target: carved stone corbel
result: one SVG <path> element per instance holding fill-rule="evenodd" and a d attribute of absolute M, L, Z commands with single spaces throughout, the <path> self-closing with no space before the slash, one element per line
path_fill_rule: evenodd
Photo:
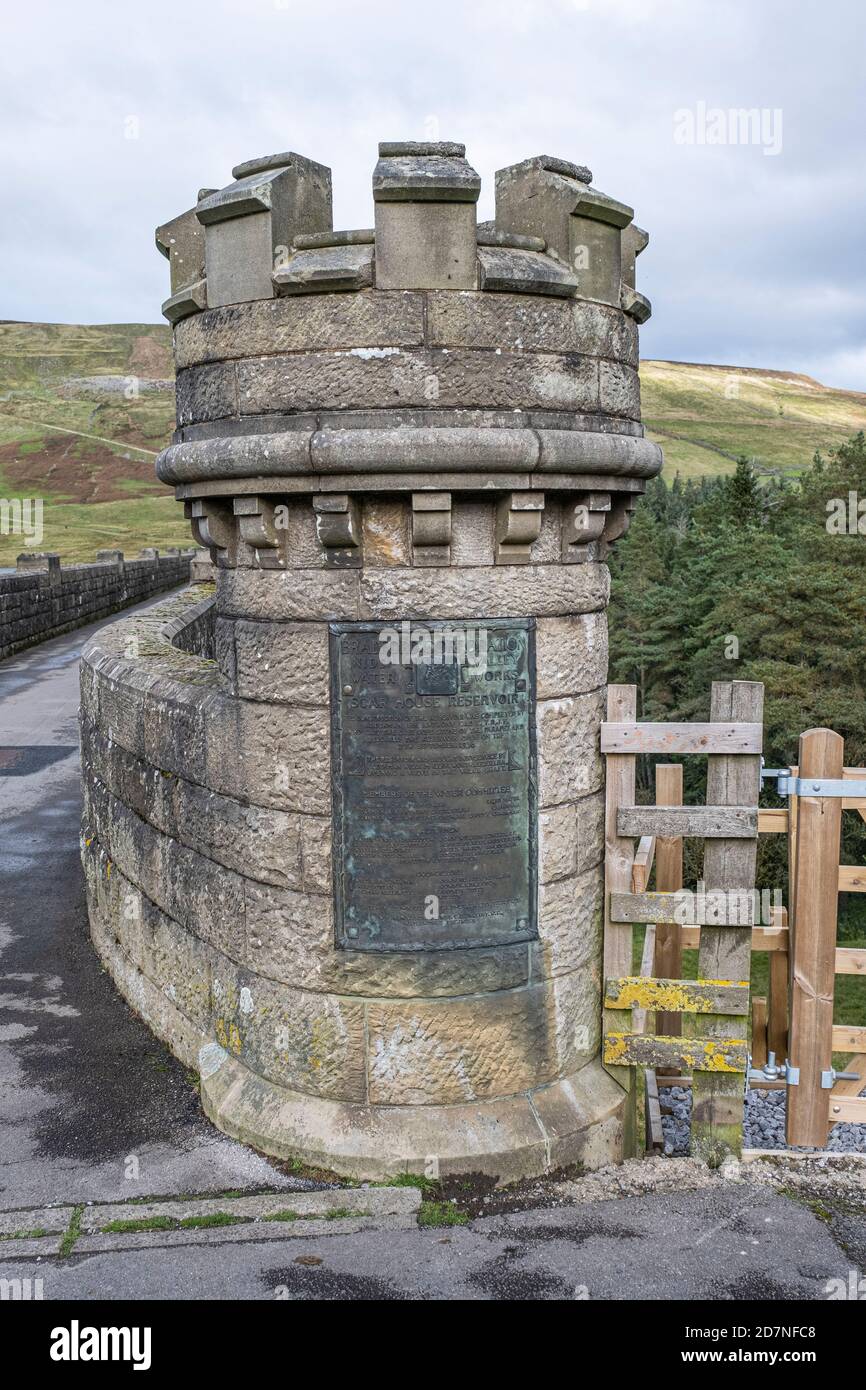
<path fill-rule="evenodd" d="M 361 563 L 360 539 L 361 531 L 357 500 L 349 495 L 336 493 L 313 496 L 312 503 L 316 516 L 316 528 L 318 540 L 324 551 L 324 565 L 329 568 L 346 568 L 359 567 Z"/>
<path fill-rule="evenodd" d="M 234 514 L 238 520 L 241 541 L 252 550 L 259 567 L 266 569 L 277 569 L 286 567 L 286 530 L 278 526 L 276 520 L 276 504 L 269 499 L 254 495 L 243 495 L 235 498 L 233 504 Z"/>
<path fill-rule="evenodd" d="M 537 540 L 540 534 L 544 507 L 544 492 L 517 491 L 506 494 L 497 503 L 495 522 L 495 564 L 525 564 L 530 562 L 532 544 Z"/>
<path fill-rule="evenodd" d="M 184 503 L 185 517 L 190 520 L 193 534 L 198 543 L 209 550 L 213 564 L 219 567 L 234 566 L 237 561 L 238 541 L 234 518 L 230 503 L 206 499 L 193 499 Z"/>
<path fill-rule="evenodd" d="M 576 494 L 564 507 L 562 527 L 562 559 L 564 563 L 583 563 L 598 558 L 598 544 L 611 509 L 611 494 L 599 492 L 584 492 Z"/>
<path fill-rule="evenodd" d="M 627 533 L 639 499 L 638 495 L 631 493 L 616 495 L 603 531 L 600 558 L 604 560 L 615 542 Z"/>
<path fill-rule="evenodd" d="M 450 548 L 452 521 L 450 492 L 430 492 L 412 493 L 412 530 L 413 564 L 423 567 L 448 566 L 452 553 Z"/>

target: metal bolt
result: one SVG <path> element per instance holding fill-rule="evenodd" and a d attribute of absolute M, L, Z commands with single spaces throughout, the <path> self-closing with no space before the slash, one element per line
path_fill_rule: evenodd
<path fill-rule="evenodd" d="M 345 685 L 343 688 L 343 694 L 347 696 L 353 694 L 353 687 L 350 685 Z"/>

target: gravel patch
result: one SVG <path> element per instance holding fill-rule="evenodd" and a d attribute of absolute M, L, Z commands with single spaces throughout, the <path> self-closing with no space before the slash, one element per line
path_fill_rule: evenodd
<path fill-rule="evenodd" d="M 780 1090 L 750 1090 L 745 1098 L 743 1143 L 746 1148 L 772 1150 L 785 1149 L 786 1092 Z M 664 1152 L 667 1157 L 680 1157 L 689 1155 L 692 1100 L 692 1089 L 688 1087 L 659 1088 L 664 1140 Z M 866 1124 L 841 1123 L 832 1126 L 825 1150 L 842 1153 L 849 1152 L 866 1153 Z M 791 1152 L 811 1152 L 806 1149 L 791 1146 Z M 866 1095 L 866 1087 L 861 1094 Z"/>

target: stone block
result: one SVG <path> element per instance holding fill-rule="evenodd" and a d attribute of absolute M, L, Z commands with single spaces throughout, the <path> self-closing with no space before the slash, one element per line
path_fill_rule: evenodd
<path fill-rule="evenodd" d="M 172 297 L 176 296 L 179 291 L 192 286 L 203 279 L 205 274 L 205 253 L 204 230 L 196 215 L 196 209 L 192 208 L 169 221 L 156 229 L 155 237 L 157 249 L 169 260 L 170 272 L 170 285 Z"/>
<path fill-rule="evenodd" d="M 479 290 L 486 291 L 572 297 L 578 289 L 578 277 L 558 260 L 537 251 L 502 247 L 478 247 L 479 273 Z"/>
<path fill-rule="evenodd" d="M 529 564 L 531 557 L 531 547 L 540 535 L 544 508 L 544 492 L 522 490 L 504 494 L 497 502 L 495 518 L 495 563 L 500 565 Z"/>
<path fill-rule="evenodd" d="M 539 812 L 538 829 L 539 879 L 542 886 L 572 877 L 577 872 L 578 858 L 578 818 L 577 805 L 573 803 L 564 803 Z"/>
<path fill-rule="evenodd" d="M 450 351 L 433 350 L 429 370 L 437 385 L 436 399 L 440 406 L 483 408 L 487 409 L 512 406 L 519 401 L 523 409 L 540 410 L 595 411 L 599 403 L 598 364 L 593 358 L 559 354 Z"/>
<path fill-rule="evenodd" d="M 454 1106 L 383 1107 L 333 1102 L 287 1090 L 259 1077 L 218 1046 L 206 1048 L 200 1062 L 204 1111 L 220 1129 L 240 1140 L 283 1158 L 301 1157 L 308 1165 L 329 1167 L 358 1180 L 377 1181 L 408 1172 L 424 1173 L 428 1155 L 436 1155 L 442 1175 L 488 1173 L 500 1184 L 548 1171 L 548 1142 L 526 1095 Z M 593 1130 L 588 1112 L 582 1120 L 588 1138 Z M 622 1096 L 620 1089 L 602 1072 L 604 1078 Z"/>
<path fill-rule="evenodd" d="M 154 906 L 148 899 L 142 898 L 142 915 L 138 953 L 132 958 L 143 972 L 184 1015 L 203 1031 L 207 1031 L 210 1021 L 212 952 L 194 934 L 180 926 Z"/>
<path fill-rule="evenodd" d="M 428 340 L 431 346 L 556 353 L 575 351 L 593 352 L 592 339 L 585 333 L 580 343 L 574 312 L 578 305 L 562 303 L 552 298 L 536 298 L 504 293 L 493 296 L 479 292 L 456 295 L 443 292 L 431 292 L 428 297 Z"/>
<path fill-rule="evenodd" d="M 405 501 L 370 496 L 362 501 L 362 529 L 364 564 L 369 567 L 390 567 L 410 565 L 412 557 L 410 531 L 410 513 Z"/>
<path fill-rule="evenodd" d="M 107 825 L 102 825 L 102 841 L 110 860 L 106 870 L 109 881 L 114 865 L 133 886 L 140 889 L 163 909 L 169 912 L 170 896 L 165 885 L 169 847 L 173 842 L 143 820 L 117 798 L 110 795 L 107 802 Z"/>
<path fill-rule="evenodd" d="M 227 965 L 218 965 L 214 972 L 214 1034 L 218 1042 L 255 1072 L 280 1085 L 312 1095 L 348 1101 L 363 1101 L 366 1087 L 363 1004 L 289 987 Z"/>
<path fill-rule="evenodd" d="M 557 1067 L 551 990 L 543 985 L 461 1000 L 370 1003 L 368 1010 L 369 1100 L 376 1105 L 446 1105 L 521 1092 L 552 1078 Z"/>
<path fill-rule="evenodd" d="M 193 284 L 180 290 L 162 303 L 161 310 L 163 315 L 173 326 L 190 316 L 200 312 L 207 308 L 207 281 L 203 278 Z"/>
<path fill-rule="evenodd" d="M 412 562 L 419 566 L 449 565 L 451 558 L 452 516 L 452 498 L 449 491 L 432 491 L 414 492 L 411 497 L 412 515 Z"/>
<path fill-rule="evenodd" d="M 333 888 L 331 849 L 331 817 L 298 816 L 302 878 L 302 885 L 305 891 L 316 894 L 329 895 Z"/>
<path fill-rule="evenodd" d="M 644 251 L 649 241 L 649 234 L 632 222 L 621 230 L 621 249 L 622 281 L 624 286 L 635 289 L 636 285 L 635 263 L 636 257 Z"/>
<path fill-rule="evenodd" d="M 472 203 L 377 202 L 375 209 L 376 240 L 375 273 L 377 289 L 392 290 L 442 289 L 474 291 L 477 287 L 477 247 L 475 237 L 475 209 Z"/>
<path fill-rule="evenodd" d="M 216 419 L 236 415 L 238 411 L 237 383 L 233 364 L 213 364 L 184 370 L 178 373 L 176 380 L 177 420 L 179 427 L 199 421 Z"/>
<path fill-rule="evenodd" d="M 496 172 L 496 224 L 504 230 L 539 236 L 577 278 L 579 297 L 604 302 L 619 308 L 621 272 L 621 231 L 631 220 L 634 210 L 589 187 L 583 176 L 587 171 L 543 156 Z"/>
<path fill-rule="evenodd" d="M 302 887 L 301 845 L 297 815 L 272 808 L 250 805 L 181 779 L 173 779 L 173 789 L 176 835 L 187 846 L 240 874 L 279 886 L 297 889 Z"/>
<path fill-rule="evenodd" d="M 630 367 L 617 363 L 603 361 L 600 365 L 600 396 L 602 409 L 612 415 L 623 416 L 636 420 L 640 420 L 640 386 L 638 372 Z"/>
<path fill-rule="evenodd" d="M 295 354 L 291 357 L 263 357 L 238 361 L 238 395 L 240 414 L 258 416 L 269 411 L 370 410 L 379 407 L 428 407 L 492 410 L 506 409 L 519 399 L 525 410 L 599 410 L 598 364 L 592 357 L 566 356 L 562 353 L 484 352 L 434 349 L 429 354 L 402 349 L 351 349 L 347 352 Z M 207 382 L 182 382 L 180 398 L 185 416 L 202 420 L 229 412 L 231 382 L 221 382 L 220 392 L 203 392 Z M 406 430 L 398 445 L 407 454 Z M 214 367 L 189 370 L 215 371 Z"/>
<path fill-rule="evenodd" d="M 600 868 L 596 867 L 577 874 L 539 885 L 538 920 L 539 940 L 534 945 L 533 979 L 557 976 L 585 970 L 595 982 L 595 1003 L 590 1007 L 600 1015 L 598 1004 L 598 978 L 601 966 L 603 933 L 604 885 Z"/>
<path fill-rule="evenodd" d="M 327 706 L 329 697 L 328 629 L 324 624 L 251 622 L 240 620 L 234 624 L 238 695 L 245 699 L 298 705 Z"/>
<path fill-rule="evenodd" d="M 142 756 L 160 771 L 183 775 L 204 785 L 207 781 L 207 766 L 208 728 L 214 718 L 218 723 L 230 717 L 230 706 L 218 697 L 207 695 L 193 687 L 185 687 L 176 682 L 164 681 L 155 688 L 144 707 Z M 135 746 L 129 751 L 140 752 Z"/>
<path fill-rule="evenodd" d="M 217 618 L 215 623 L 214 634 L 214 652 L 218 667 L 228 693 L 236 694 L 237 669 L 234 640 L 234 623 L 231 619 Z"/>
<path fill-rule="evenodd" d="M 360 583 L 360 618 L 387 621 L 406 618 L 473 618 L 568 614 L 604 609 L 610 580 L 606 566 L 592 565 L 562 567 L 532 564 L 512 567 L 500 566 L 419 570 L 393 569 L 362 572 Z"/>
<path fill-rule="evenodd" d="M 219 609 L 225 616 L 248 617 L 277 621 L 310 620 L 353 620 L 359 618 L 359 574 L 351 571 L 304 571 L 302 584 L 294 572 L 269 573 L 255 570 L 222 570 L 218 578 Z"/>
<path fill-rule="evenodd" d="M 261 805 L 321 815 L 330 813 L 330 729 L 327 709 L 267 704 L 243 700 L 239 702 L 237 725 L 237 781 L 249 798 Z"/>
<path fill-rule="evenodd" d="M 280 983 L 314 988 L 327 989 L 327 984 L 322 982 L 322 972 L 334 955 L 334 924 L 331 898 L 277 888 L 248 881 L 246 885 L 246 917 L 247 931 L 244 963 L 249 970 Z"/>
<path fill-rule="evenodd" d="M 290 297 L 210 309 L 204 317 L 184 321 L 175 331 L 175 353 L 177 370 L 213 361 L 302 351 L 310 352 L 357 348 L 420 347 L 424 341 L 423 295 L 378 291 L 374 294 Z"/>
<path fill-rule="evenodd" d="M 623 1156 L 623 1121 L 626 1093 L 603 1068 L 600 1062 L 595 1060 L 582 1067 L 576 1074 L 534 1093 L 533 1104 L 545 1137 L 550 1168 L 554 1171 L 565 1164 L 579 1163 L 588 1171 L 620 1162 Z"/>
<path fill-rule="evenodd" d="M 438 204 L 455 202 L 476 203 L 479 197 L 481 182 L 478 175 L 465 158 L 465 146 L 453 142 L 380 142 L 379 159 L 373 174 L 373 194 L 375 203 L 400 202 L 425 202 Z"/>
<path fill-rule="evenodd" d="M 578 872 L 600 863 L 604 859 L 605 839 L 605 814 L 604 793 L 602 791 L 583 798 L 577 804 L 578 820 Z"/>
<path fill-rule="evenodd" d="M 597 961 L 588 960 L 580 969 L 554 977 L 550 982 L 551 1008 L 559 1076 L 573 1074 L 597 1058 L 601 1044 L 601 1025 L 602 1019 L 599 1001 L 601 990 L 601 952 L 599 948 Z"/>
<path fill-rule="evenodd" d="M 608 650 L 607 623 L 603 610 L 591 613 L 538 618 L 536 632 L 537 693 L 540 700 L 561 696 L 583 694 L 597 689 L 607 680 Z"/>
<path fill-rule="evenodd" d="M 373 245 L 345 245 L 295 251 L 288 262 L 274 271 L 273 282 L 278 295 L 302 294 L 360 290 L 373 286 Z"/>
<path fill-rule="evenodd" d="M 130 958 L 118 943 L 104 905 L 88 890 L 88 900 L 91 939 L 97 952 L 119 991 L 135 1011 L 168 1046 L 184 1065 L 192 1069 L 197 1068 L 200 1049 L 207 1040 L 207 1034 L 175 1005 L 164 990 L 152 982 Z"/>
<path fill-rule="evenodd" d="M 160 877 L 148 893 L 169 916 L 212 947 L 235 960 L 242 959 L 245 936 L 245 880 L 238 875 L 173 839 L 162 837 L 164 842 Z"/>
<path fill-rule="evenodd" d="M 289 257 L 289 249 L 297 233 L 330 230 L 332 221 L 330 170 L 291 152 L 238 166 L 246 171 L 243 177 L 199 202 L 196 213 L 205 230 L 209 305 L 217 306 L 273 297 L 272 272 Z"/>
<path fill-rule="evenodd" d="M 452 502 L 451 553 L 451 564 L 460 567 L 481 567 L 492 566 L 494 562 L 494 522 L 495 510 L 491 500 L 465 501 L 455 497 Z"/>
<path fill-rule="evenodd" d="M 588 793 L 598 790 L 603 781 L 603 764 L 599 749 L 600 725 L 604 716 L 604 689 L 585 695 L 538 702 L 536 709 L 539 773 L 539 805 L 543 808 L 575 800 Z M 572 567 L 581 572 L 589 566 Z"/>

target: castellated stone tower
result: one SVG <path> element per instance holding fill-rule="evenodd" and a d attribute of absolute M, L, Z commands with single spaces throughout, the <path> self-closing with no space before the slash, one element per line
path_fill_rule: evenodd
<path fill-rule="evenodd" d="M 373 176 L 374 228 L 333 231 L 330 170 L 292 152 L 240 164 L 227 188 L 202 191 L 196 206 L 157 230 L 157 245 L 169 257 L 177 380 L 177 433 L 156 464 L 216 565 L 213 643 L 181 633 L 183 697 L 145 680 L 145 746 L 138 760 L 171 775 L 173 815 L 149 818 L 164 843 L 119 865 L 167 941 L 156 992 L 121 984 L 155 1028 L 201 1070 L 204 1106 L 219 1127 L 266 1150 L 369 1179 L 399 1172 L 487 1172 L 504 1181 L 579 1160 L 591 1167 L 623 1155 L 624 1092 L 599 1061 L 602 986 L 603 770 L 598 741 L 606 697 L 608 554 L 662 456 L 640 426 L 637 327 L 651 310 L 635 286 L 635 258 L 648 242 L 628 207 L 592 188 L 590 170 L 553 157 L 535 156 L 496 174 L 496 220 L 475 222 L 480 180 L 460 144 L 382 143 Z M 91 907 L 110 967 L 121 983 L 124 924 L 91 874 Z M 100 719 L 129 673 L 116 655 L 102 670 Z M 152 903 L 147 853 L 169 864 L 170 902 Z"/>

